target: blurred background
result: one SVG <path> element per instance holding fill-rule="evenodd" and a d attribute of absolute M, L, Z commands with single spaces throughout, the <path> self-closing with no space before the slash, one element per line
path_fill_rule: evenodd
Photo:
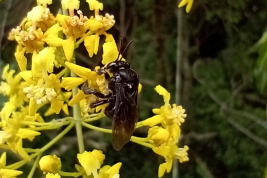
<path fill-rule="evenodd" d="M 179 144 L 190 146 L 189 155 L 190 161 L 174 166 L 177 173 L 173 177 L 190 178 L 267 178 L 267 105 L 267 10 L 267 0 L 196 0 L 189 14 L 185 13 L 185 8 L 177 9 L 178 2 L 173 0 L 102 0 L 104 7 L 102 14 L 107 13 L 115 15 L 116 25 L 109 31 L 119 43 L 120 38 L 124 38 L 124 45 L 134 38 L 134 43 L 129 47 L 125 55 L 127 60 L 140 76 L 143 89 L 139 98 L 139 107 L 140 121 L 152 116 L 152 108 L 160 107 L 163 103 L 162 98 L 154 91 L 154 87 L 159 84 L 165 87 L 171 92 L 172 98 L 171 102 L 182 105 L 186 110 L 187 116 L 186 121 L 182 126 L 182 137 Z M 110 143 L 110 135 L 98 133 L 84 129 L 87 149 L 99 148 L 105 151 L 106 157 L 105 164 L 114 164 L 122 160 L 121 177 L 136 178 L 140 177 L 147 178 L 157 177 L 158 165 L 164 161 L 150 149 L 131 143 L 127 144 L 120 152 L 114 151 Z M 1 0 L 0 5 L 0 50 L 1 54 L 0 67 L 0 74 L 5 64 L 9 64 L 15 69 L 19 69 L 14 58 L 15 42 L 7 40 L 9 31 L 18 25 L 32 7 L 36 4 L 35 0 Z M 70 134 L 48 152 L 60 155 L 65 170 L 71 170 L 76 162 L 77 143 L 75 139 L 75 129 Z M 99 55 L 90 60 L 85 48 L 81 46 L 76 52 L 78 63 L 89 68 L 93 68 L 101 63 L 101 49 Z M 33 143 L 27 143 L 32 147 L 39 147 L 52 138 L 58 132 L 46 132 Z M 88 17 L 93 14 L 88 10 L 87 2 L 81 1 L 81 9 Z M 60 5 L 60 1 L 53 0 L 51 10 L 55 15 Z M 135 135 L 146 137 L 147 127 L 136 130 Z M 108 127 L 110 120 L 105 118 L 100 124 Z M 1 109 L 6 98 L 0 96 L 0 107 Z M 172 177 L 171 173 L 163 176 L 167 178 Z"/>

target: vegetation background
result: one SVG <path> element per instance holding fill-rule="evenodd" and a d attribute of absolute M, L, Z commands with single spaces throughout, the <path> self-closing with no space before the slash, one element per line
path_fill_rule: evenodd
<path fill-rule="evenodd" d="M 267 10 L 267 0 L 224 0 L 220 1 L 204 0 L 198 0 L 194 2 L 191 12 L 186 15 L 185 8 L 177 9 L 178 2 L 173 0 L 102 0 L 105 12 L 115 15 L 116 25 L 110 31 L 118 41 L 123 37 L 125 44 L 131 40 L 135 40 L 125 55 L 127 60 L 140 76 L 143 90 L 139 98 L 140 120 L 150 117 L 152 113 L 151 109 L 162 105 L 162 99 L 152 89 L 159 83 L 172 93 L 172 103 L 177 102 L 185 108 L 188 115 L 182 127 L 183 136 L 180 144 L 190 146 L 189 155 L 190 161 L 176 166 L 179 177 L 186 178 L 259 178 L 267 178 L 267 118 L 266 114 L 267 92 Z M 122 160 L 121 177 L 135 178 L 140 177 L 148 178 L 157 177 L 158 166 L 163 160 L 155 155 L 151 150 L 136 144 L 130 143 L 119 152 L 114 151 L 111 145 L 109 135 L 88 131 L 85 136 L 88 149 L 99 148 L 105 150 L 106 158 L 106 164 L 113 164 Z M 7 40 L 9 31 L 20 23 L 27 13 L 36 4 L 35 0 L 1 0 L 0 5 L 0 74 L 4 65 L 9 64 L 14 68 L 18 68 L 14 58 L 15 43 Z M 50 151 L 61 156 L 65 169 L 74 169 L 69 166 L 76 162 L 75 158 L 77 147 L 73 130 L 73 135 L 69 135 Z M 81 48 L 77 50 L 76 55 L 80 64 L 92 68 L 100 63 L 101 55 L 89 59 L 86 50 Z M 51 138 L 55 133 L 48 132 L 41 135 L 36 143 L 27 143 L 34 147 Z M 90 16 L 87 4 L 81 0 L 81 8 L 85 15 Z M 59 1 L 54 0 L 51 6 L 52 12 L 56 13 L 60 5 Z M 146 129 L 136 130 L 136 135 L 145 137 Z M 108 126 L 111 121 L 107 119 L 99 124 Z M 5 98 L 0 96 L 0 109 L 3 105 Z M 171 177 L 172 173 L 164 176 Z"/>

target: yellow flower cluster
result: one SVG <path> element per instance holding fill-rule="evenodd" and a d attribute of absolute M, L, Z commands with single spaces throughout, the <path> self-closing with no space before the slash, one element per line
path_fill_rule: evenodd
<path fill-rule="evenodd" d="M 9 35 L 9 39 L 17 42 L 15 57 L 21 72 L 10 69 L 8 65 L 4 68 L 0 85 L 0 94 L 7 96 L 9 99 L 4 105 L 0 112 L 0 148 L 8 149 L 21 156 L 22 160 L 6 166 L 6 153 L 2 154 L 0 161 L 0 177 L 13 178 L 23 173 L 17 169 L 29 162 L 34 161 L 31 173 L 35 170 L 39 162 L 40 169 L 50 178 L 58 178 L 62 176 L 105 178 L 118 178 L 121 162 L 111 166 L 101 166 L 105 158 L 104 154 L 98 150 L 87 152 L 84 145 L 82 127 L 88 128 L 107 133 L 112 133 L 112 130 L 93 126 L 90 122 L 103 118 L 106 105 L 101 105 L 94 109 L 90 108 L 89 104 L 97 100 L 95 95 L 87 95 L 78 87 L 83 84 L 104 94 L 109 94 L 108 83 L 103 75 L 97 74 L 98 66 L 93 70 L 77 65 L 75 59 L 75 49 L 82 45 L 86 48 L 89 57 L 98 54 L 99 47 L 103 48 L 102 62 L 104 66 L 116 60 L 119 55 L 116 43 L 112 35 L 106 32 L 115 25 L 114 15 L 107 14 L 101 15 L 100 11 L 104 8 L 102 3 L 95 0 L 86 0 L 90 10 L 95 12 L 89 17 L 85 16 L 79 8 L 80 0 L 62 0 L 62 7 L 69 15 L 58 14 L 54 16 L 50 11 L 48 7 L 53 0 L 37 0 L 37 6 L 30 11 L 20 25 L 12 30 Z M 170 94 L 162 86 L 157 86 L 156 90 L 163 98 L 165 103 L 162 107 L 154 109 L 155 116 L 137 123 L 137 127 L 150 126 L 147 138 L 132 137 L 131 141 L 151 148 L 155 153 L 164 157 L 166 161 L 159 166 L 159 177 L 163 176 L 165 172 L 170 172 L 174 158 L 182 162 L 188 160 L 187 153 L 188 147 L 179 148 L 178 143 L 180 135 L 180 126 L 186 117 L 184 109 L 180 106 L 169 104 Z M 76 127 L 78 144 L 80 153 L 76 155 L 80 164 L 75 166 L 78 172 L 65 172 L 61 170 L 61 159 L 54 155 L 44 156 L 39 160 L 42 154 L 50 148 L 74 127 Z M 24 140 L 32 141 L 44 131 L 54 129 L 62 130 L 57 136 L 40 148 L 25 148 Z M 44 117 L 53 114 L 61 114 L 67 116 L 59 119 L 48 120 Z M 105 39 L 103 46 L 99 46 L 100 37 Z M 74 114 L 70 116 L 69 108 Z M 139 93 L 142 87 L 139 83 Z M 58 129 L 64 126 L 64 129 Z M 45 110 L 44 114 L 40 113 Z"/>
<path fill-rule="evenodd" d="M 20 25 L 12 30 L 9 35 L 9 40 L 13 40 L 18 43 L 15 53 L 15 57 L 20 70 L 19 74 L 16 74 L 15 70 L 10 70 L 8 64 L 4 69 L 2 75 L 3 80 L 0 84 L 0 94 L 7 96 L 9 99 L 0 111 L 0 148 L 9 149 L 18 154 L 23 158 L 22 163 L 18 167 L 16 163 L 6 167 L 11 168 L 17 168 L 32 160 L 50 147 L 67 133 L 75 124 L 80 124 L 81 114 L 88 116 L 86 122 L 102 118 L 103 114 L 89 116 L 87 105 L 85 101 L 86 96 L 81 92 L 70 92 L 65 90 L 70 90 L 85 82 L 89 83 L 90 87 L 97 89 L 105 93 L 107 90 L 106 82 L 103 76 L 97 75 L 95 71 L 91 71 L 90 69 L 80 70 L 82 67 L 74 64 L 74 50 L 83 44 L 87 50 L 90 57 L 98 53 L 100 35 L 104 36 L 106 40 L 104 44 L 103 63 L 108 63 L 115 60 L 114 56 L 118 55 L 117 46 L 112 35 L 105 32 L 115 24 L 114 16 L 108 14 L 102 15 L 98 12 L 103 9 L 103 4 L 95 0 L 87 0 L 90 9 L 94 12 L 94 16 L 88 17 L 83 15 L 83 12 L 79 8 L 80 1 L 76 0 L 62 0 L 62 8 L 69 11 L 69 15 L 58 14 L 54 16 L 48 7 L 52 0 L 37 0 L 37 6 L 30 11 Z M 23 143 L 25 139 L 33 141 L 36 136 L 40 135 L 42 130 L 48 130 L 57 129 L 65 125 L 69 126 L 50 142 L 40 149 L 28 149 L 23 147 Z M 48 108 L 44 116 L 55 114 L 64 113 L 67 117 L 56 120 L 48 121 L 37 111 L 44 107 Z M 75 117 L 69 117 L 69 106 L 73 106 L 77 102 L 85 109 Z M 0 177 L 7 177 L 4 166 L 0 167 Z M 69 74 L 70 70 L 80 77 L 62 77 Z"/>
<path fill-rule="evenodd" d="M 102 167 L 100 166 L 102 165 L 105 158 L 105 156 L 102 152 L 98 150 L 94 150 L 91 152 L 84 151 L 84 152 L 80 154 L 77 154 L 78 162 L 79 160 L 80 165 L 75 165 L 77 172 L 68 173 L 66 172 L 61 171 L 61 160 L 55 155 L 50 155 L 44 156 L 40 159 L 39 164 L 41 170 L 45 173 L 47 178 L 58 178 L 62 177 L 59 175 L 66 175 L 74 177 L 83 176 L 87 177 L 88 176 L 92 176 L 95 178 L 106 178 L 119 177 L 119 170 L 122 164 L 120 162 L 112 166 L 106 165 Z"/>
<path fill-rule="evenodd" d="M 150 146 L 155 153 L 164 157 L 166 162 L 161 164 L 158 171 L 158 176 L 161 177 L 163 176 L 165 172 L 170 172 L 173 164 L 173 159 L 178 159 L 181 163 L 189 160 L 187 152 L 189 147 L 185 146 L 183 148 L 179 148 L 178 145 L 181 130 L 180 129 L 180 125 L 185 121 L 184 118 L 186 117 L 185 110 L 180 106 L 175 105 L 177 104 L 170 105 L 169 100 L 170 102 L 170 93 L 166 89 L 159 85 L 155 89 L 158 94 L 162 95 L 164 100 L 165 104 L 159 108 L 153 109 L 153 113 L 157 115 L 137 123 L 137 127 L 148 126 L 150 127 L 147 138 L 147 142 L 151 144 Z"/>

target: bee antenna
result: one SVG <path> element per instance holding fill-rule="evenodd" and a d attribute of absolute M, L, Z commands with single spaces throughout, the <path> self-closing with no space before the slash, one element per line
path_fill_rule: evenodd
<path fill-rule="evenodd" d="M 123 40 L 121 37 L 119 45 L 119 51 L 118 56 L 116 60 L 116 61 L 120 60 L 119 57 L 121 53 Z"/>
<path fill-rule="evenodd" d="M 120 41 L 120 48 L 119 52 L 118 57 L 116 60 L 117 62 L 117 60 L 121 60 L 123 56 L 123 55 L 128 47 L 132 44 L 134 40 L 132 40 L 127 44 L 122 53 L 121 52 L 121 48 L 123 40 L 122 38 Z M 119 59 L 119 55 L 121 55 L 121 58 Z"/>

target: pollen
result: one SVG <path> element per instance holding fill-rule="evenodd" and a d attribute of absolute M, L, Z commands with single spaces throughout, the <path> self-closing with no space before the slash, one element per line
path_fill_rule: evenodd
<path fill-rule="evenodd" d="M 180 106 L 176 106 L 174 103 L 172 110 L 171 108 L 172 117 L 175 119 L 174 122 L 177 122 L 179 125 L 185 121 L 186 114 L 184 114 L 185 110 Z"/>
<path fill-rule="evenodd" d="M 47 8 L 46 8 L 42 15 L 42 17 L 44 20 L 48 20 L 50 14 L 50 10 Z"/>
<path fill-rule="evenodd" d="M 53 101 L 51 100 L 54 99 L 57 95 L 57 94 L 53 88 L 46 88 L 45 92 L 46 91 L 47 98 L 49 101 Z"/>
<path fill-rule="evenodd" d="M 77 12 L 79 16 L 79 17 L 76 15 L 69 18 L 68 22 L 71 26 L 75 26 L 74 27 L 78 25 L 79 26 L 85 25 L 84 24 L 84 22 L 88 20 L 87 16 L 83 16 L 83 14 L 81 10 L 78 10 Z"/>
<path fill-rule="evenodd" d="M 0 85 L 0 93 L 2 93 L 4 95 L 9 95 L 10 91 L 10 87 L 9 87 L 8 83 L 4 82 L 1 82 Z"/>
<path fill-rule="evenodd" d="M 37 85 L 35 86 L 32 85 L 32 86 L 24 88 L 24 93 L 26 93 L 27 98 L 34 98 L 37 104 L 43 104 L 49 101 L 52 101 L 55 97 L 56 99 L 57 95 L 56 91 L 52 88 L 45 88 L 42 86 Z"/>
<path fill-rule="evenodd" d="M 106 95 L 106 94 L 110 93 L 110 91 L 108 87 L 108 83 L 105 79 L 104 77 L 97 77 L 96 82 L 99 88 L 99 89 L 102 93 Z"/>
<path fill-rule="evenodd" d="M 44 21 L 48 19 L 49 17 L 50 11 L 49 9 L 42 6 L 38 6 L 34 7 L 29 13 L 28 11 L 27 18 L 33 22 Z"/>
<path fill-rule="evenodd" d="M 28 40 L 34 40 L 36 36 L 34 32 L 35 32 L 35 28 L 32 26 L 27 29 L 27 31 L 24 30 L 23 31 L 19 25 L 18 27 L 11 30 L 9 37 L 10 41 L 11 40 L 16 38 L 14 37 L 19 37 L 15 39 L 17 40 L 23 42 L 27 41 Z"/>
<path fill-rule="evenodd" d="M 187 151 L 189 150 L 188 146 L 184 146 L 184 148 L 178 148 L 174 154 L 174 157 L 178 159 L 180 163 L 185 162 L 189 160 Z"/>
<path fill-rule="evenodd" d="M 99 15 L 96 15 L 95 19 L 103 24 L 106 29 L 108 29 L 112 27 L 115 23 L 114 16 L 107 13 L 106 13 L 104 17 Z"/>

